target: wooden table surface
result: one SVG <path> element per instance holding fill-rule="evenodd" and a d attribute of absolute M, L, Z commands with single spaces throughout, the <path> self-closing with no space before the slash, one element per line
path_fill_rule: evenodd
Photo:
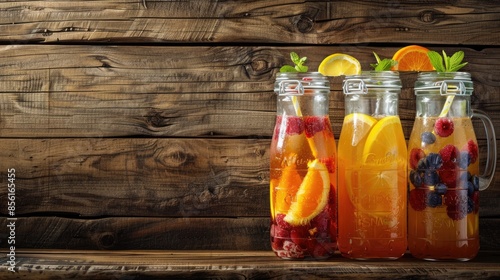
<path fill-rule="evenodd" d="M 134 250 L 120 251 L 44 250 L 23 250 L 16 253 L 18 263 L 16 267 L 18 273 L 10 274 L 4 270 L 0 273 L 0 279 L 166 279 L 321 279 L 397 279 L 494 279 L 500 276 L 500 252 L 481 251 L 476 258 L 468 262 L 432 262 L 419 260 L 407 255 L 396 261 L 352 261 L 337 255 L 330 259 L 322 261 L 290 261 L 278 259 L 272 252 L 266 251 L 154 251 L 138 251 Z"/>

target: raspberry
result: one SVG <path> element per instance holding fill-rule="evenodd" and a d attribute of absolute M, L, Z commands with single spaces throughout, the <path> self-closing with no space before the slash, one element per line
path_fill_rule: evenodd
<path fill-rule="evenodd" d="M 409 202 L 412 208 L 417 211 L 421 211 L 425 209 L 426 207 L 426 194 L 425 190 L 421 189 L 414 189 L 410 191 L 409 200 Z"/>
<path fill-rule="evenodd" d="M 280 115 L 276 117 L 276 121 L 274 135 L 279 135 L 282 125 L 286 126 L 285 130 L 286 134 L 290 135 L 301 134 L 304 130 L 304 123 L 302 119 L 302 118 L 295 116 L 286 116 L 284 117 Z M 284 119 L 285 123 L 283 125 L 283 121 Z"/>
<path fill-rule="evenodd" d="M 443 199 L 443 203 L 447 206 L 453 206 L 455 207 L 461 204 L 466 204 L 467 200 L 466 190 L 448 190 L 446 194 L 444 195 Z"/>
<path fill-rule="evenodd" d="M 324 117 L 311 116 L 308 116 L 304 117 L 306 137 L 311 138 L 316 133 L 321 131 L 325 129 L 325 124 Z"/>
<path fill-rule="evenodd" d="M 291 231 L 290 232 L 290 237 L 292 241 L 293 242 L 299 246 L 304 249 L 307 247 L 307 240 L 309 236 L 309 233 L 306 227 L 302 226 L 297 226 L 299 227 L 293 227 Z"/>
<path fill-rule="evenodd" d="M 441 180 L 441 182 L 447 185 L 447 186 L 454 187 L 456 184 L 457 177 L 458 171 L 456 166 L 453 162 L 449 161 L 445 161 L 439 170 L 439 176 Z"/>
<path fill-rule="evenodd" d="M 445 162 L 456 162 L 460 152 L 459 152 L 458 148 L 453 145 L 449 144 L 439 151 L 439 153 L 444 163 Z"/>
<path fill-rule="evenodd" d="M 447 137 L 451 135 L 453 133 L 454 129 L 454 124 L 452 120 L 448 118 L 439 118 L 436 122 L 434 128 L 434 132 L 435 130 L 436 134 L 442 137 Z"/>
<path fill-rule="evenodd" d="M 330 157 L 326 158 L 323 158 L 319 160 L 322 163 L 327 167 L 329 173 L 334 173 L 336 168 L 335 163 L 335 162 L 334 158 Z"/>
<path fill-rule="evenodd" d="M 425 157 L 425 154 L 423 150 L 419 148 L 413 148 L 410 152 L 410 158 L 409 160 L 410 166 L 412 169 L 416 169 L 418 165 L 419 160 Z"/>
<path fill-rule="evenodd" d="M 286 117 L 286 132 L 288 135 L 301 134 L 304 130 L 304 122 L 302 119 L 302 118 L 294 116 L 290 116 Z"/>
<path fill-rule="evenodd" d="M 276 214 L 275 220 L 277 225 L 282 229 L 285 230 L 289 231 L 293 228 L 292 227 L 289 223 L 284 220 L 285 214 Z"/>
<path fill-rule="evenodd" d="M 314 218 L 311 222 L 311 227 L 316 230 L 313 231 L 315 231 L 314 235 L 315 237 L 324 238 L 328 237 L 329 233 L 329 227 L 330 219 L 329 214 L 327 211 L 323 211 Z"/>
<path fill-rule="evenodd" d="M 423 132 L 421 135 L 421 141 L 426 144 L 433 144 L 436 140 L 436 136 L 431 132 Z"/>
<path fill-rule="evenodd" d="M 460 220 L 466 217 L 467 215 L 467 210 L 468 206 L 466 203 L 465 205 L 455 206 L 448 206 L 447 209 L 447 216 L 454 220 Z"/>
<path fill-rule="evenodd" d="M 466 145 L 465 144 L 464 150 L 468 152 L 470 157 L 470 163 L 475 163 L 477 160 L 479 154 L 478 147 L 478 146 L 473 140 L 469 140 Z"/>
<path fill-rule="evenodd" d="M 292 242 L 287 240 L 288 241 L 284 241 L 283 246 L 283 250 L 277 252 L 277 255 L 282 258 L 304 258 L 304 254 L 302 249 L 299 246 Z"/>

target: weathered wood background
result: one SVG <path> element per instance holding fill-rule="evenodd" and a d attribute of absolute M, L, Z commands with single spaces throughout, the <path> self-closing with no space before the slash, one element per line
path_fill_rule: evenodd
<path fill-rule="evenodd" d="M 69 1 L 1 1 L 0 6 L 0 215 L 0 248 L 6 248 L 7 188 L 7 168 L 16 169 L 16 240 L 19 248 L 112 249 L 269 250 L 268 149 L 273 129 L 275 112 L 274 77 L 293 50 L 308 58 L 308 65 L 314 70 L 323 58 L 334 52 L 348 53 L 359 59 L 366 71 L 374 61 L 373 50 L 383 57 L 391 57 L 397 49 L 412 43 L 448 53 L 464 49 L 468 64 L 464 70 L 472 73 L 475 89 L 472 107 L 486 111 L 492 118 L 500 138 L 500 9 L 500 1 L 406 1 L 219 1 L 215 0 L 157 1 L 142 0 Z M 500 250 L 500 167 L 498 163 L 495 184 L 481 194 L 481 242 L 483 249 Z M 410 134 L 415 112 L 413 89 L 416 73 L 402 73 L 404 87 L 400 98 L 400 112 L 406 136 Z M 332 78 L 330 113 L 335 135 L 339 136 L 344 112 L 340 78 Z M 482 156 L 486 156 L 485 135 L 480 122 L 474 122 Z"/>

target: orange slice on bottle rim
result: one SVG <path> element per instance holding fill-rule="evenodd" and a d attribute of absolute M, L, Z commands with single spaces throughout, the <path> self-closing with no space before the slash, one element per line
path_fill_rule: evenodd
<path fill-rule="evenodd" d="M 392 59 L 398 62 L 391 70 L 400 71 L 431 71 L 435 70 L 431 63 L 429 58 L 427 54 L 430 50 L 422 46 L 414 45 L 409 45 L 398 50 L 394 55 Z"/>

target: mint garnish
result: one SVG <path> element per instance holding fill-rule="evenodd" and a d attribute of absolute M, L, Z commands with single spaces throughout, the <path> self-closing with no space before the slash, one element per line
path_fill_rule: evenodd
<path fill-rule="evenodd" d="M 429 58 L 431 63 L 437 72 L 455 72 L 463 67 L 469 63 L 465 62 L 462 63 L 464 56 L 464 51 L 459 51 L 455 53 L 449 58 L 443 49 L 443 57 L 438 53 L 434 51 L 429 51 L 427 54 Z"/>
<path fill-rule="evenodd" d="M 370 64 L 371 67 L 374 68 L 375 71 L 388 71 L 394 66 L 397 64 L 397 61 L 390 59 L 380 59 L 380 58 L 374 51 L 373 53 L 377 62 L 376 64 Z"/>
<path fill-rule="evenodd" d="M 296 53 L 291 51 L 290 56 L 292 61 L 295 65 L 296 66 L 289 65 L 285 65 L 280 68 L 280 72 L 306 72 L 308 71 L 308 67 L 303 64 L 307 61 L 307 57 L 302 57 L 302 58 Z"/>

